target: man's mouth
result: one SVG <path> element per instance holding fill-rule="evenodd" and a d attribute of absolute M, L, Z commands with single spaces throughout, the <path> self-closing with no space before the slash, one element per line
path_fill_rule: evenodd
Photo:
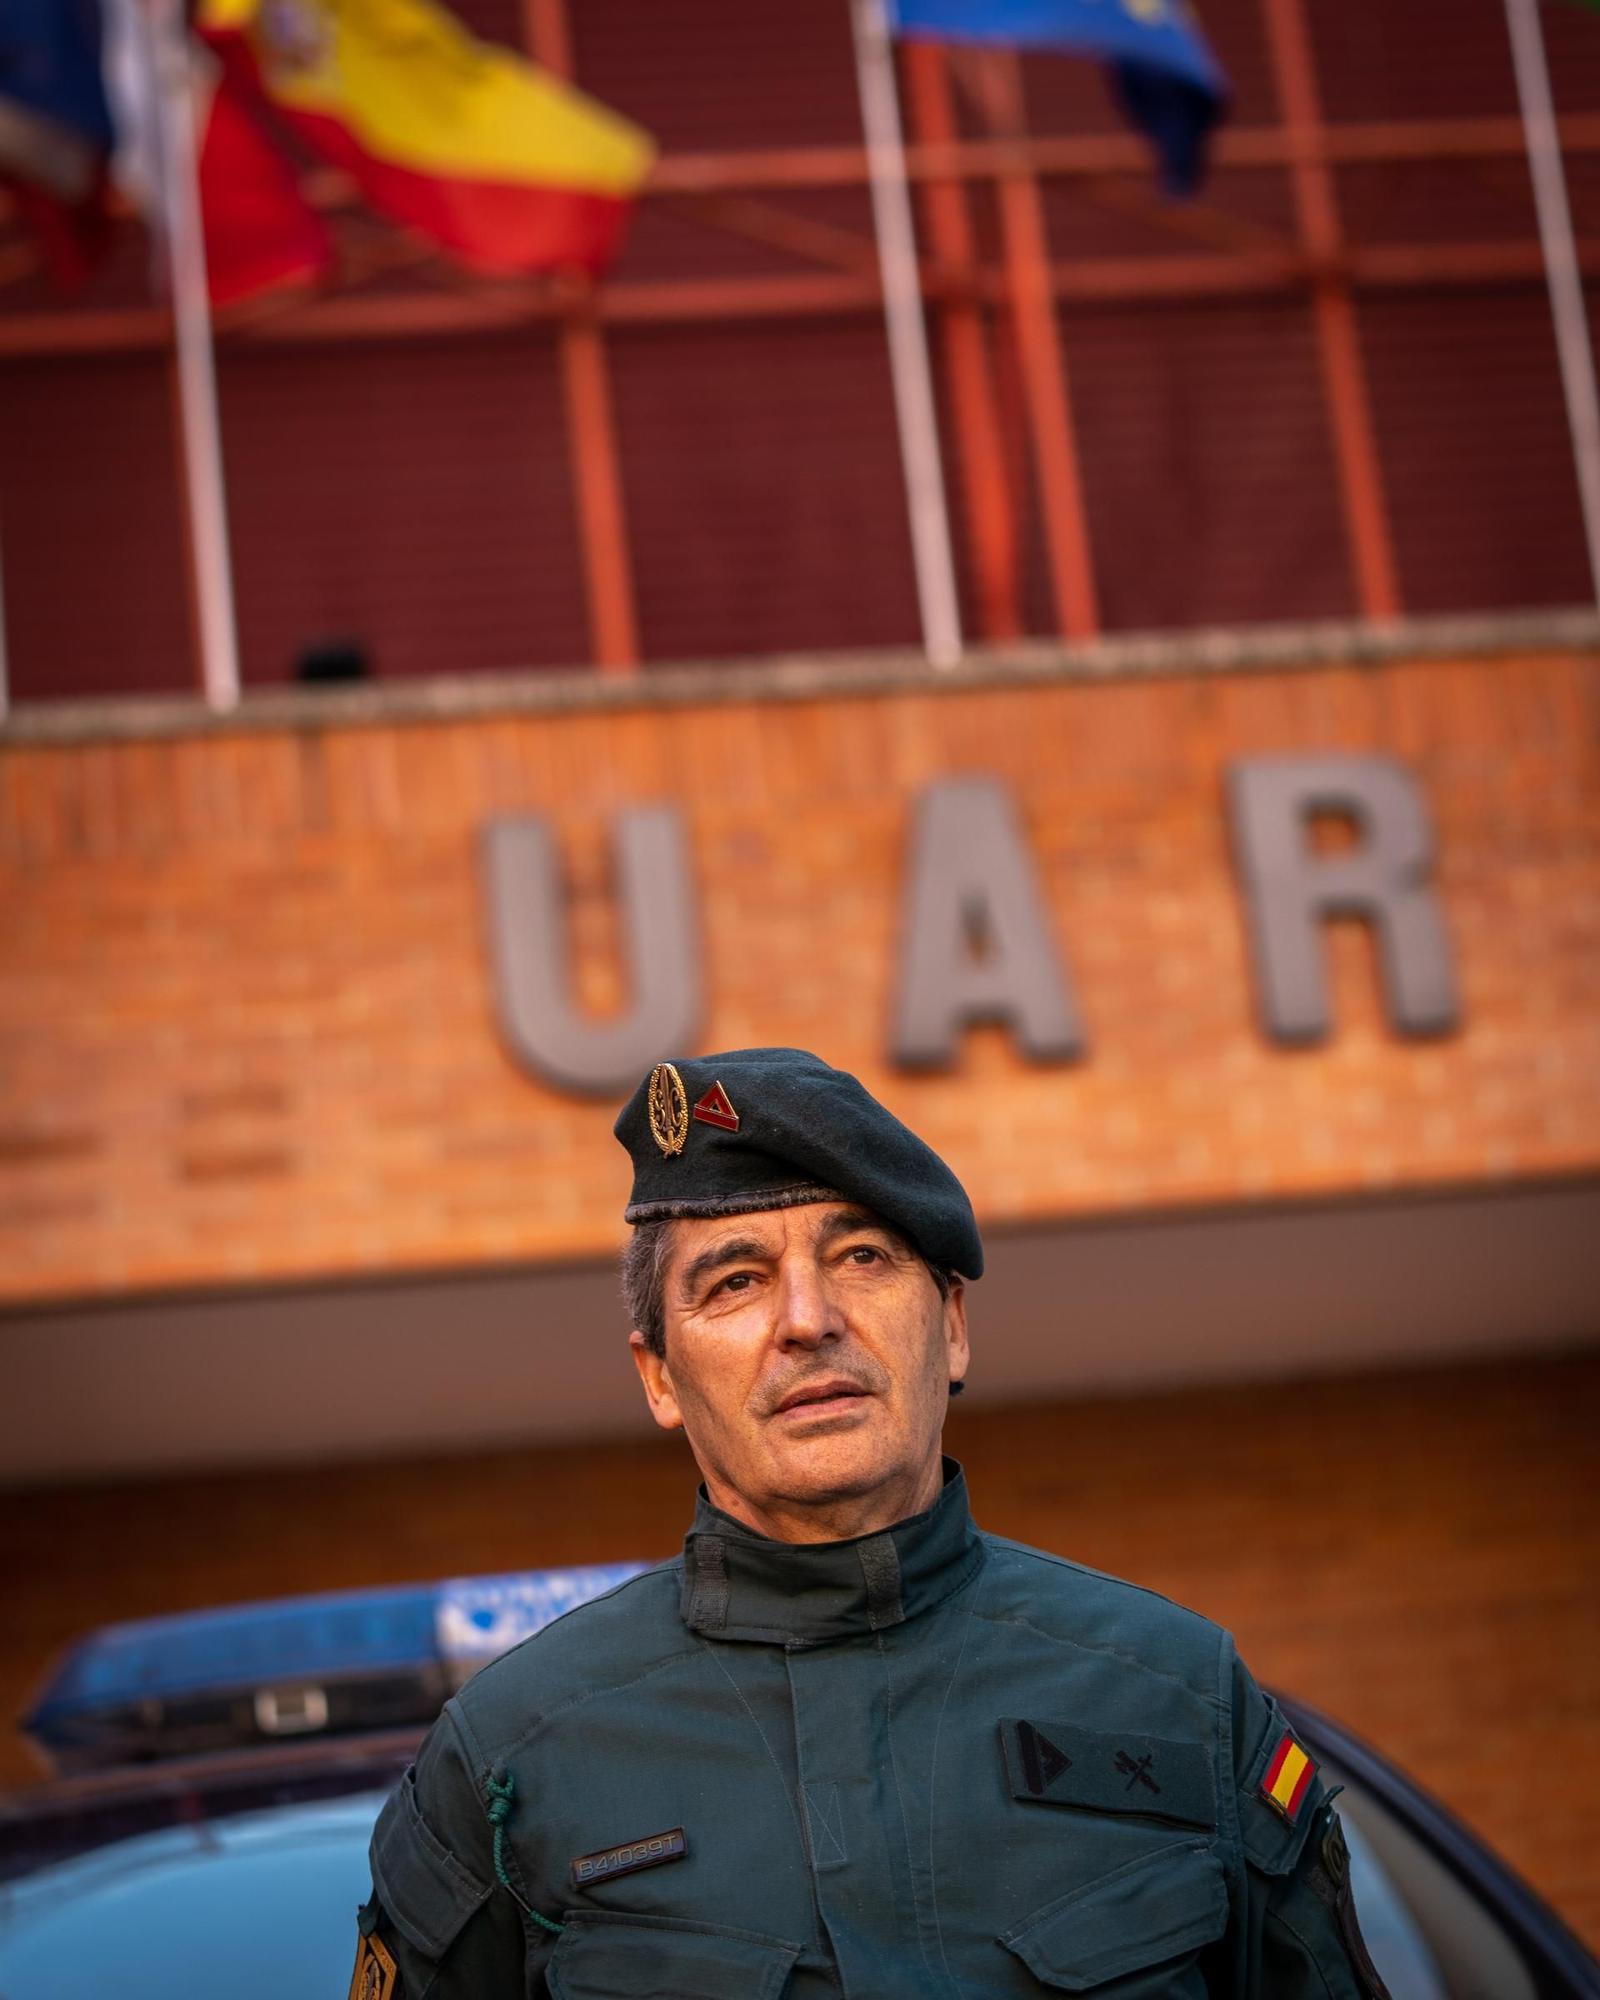
<path fill-rule="evenodd" d="M 837 1413 L 853 1402 L 867 1399 L 870 1393 L 858 1383 L 844 1378 L 828 1378 L 799 1385 L 788 1393 L 776 1406 L 774 1414 L 796 1417 Z"/>

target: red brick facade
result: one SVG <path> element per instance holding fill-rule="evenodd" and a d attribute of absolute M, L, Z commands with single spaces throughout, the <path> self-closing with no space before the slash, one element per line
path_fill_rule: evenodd
<path fill-rule="evenodd" d="M 560 1094 L 516 1066 L 496 1030 L 479 867 L 480 829 L 496 813 L 549 814 L 562 844 L 578 995 L 595 1011 L 622 999 L 608 861 L 608 816 L 634 801 L 679 801 L 691 833 L 706 991 L 703 1048 L 792 1040 L 854 1069 L 953 1161 L 986 1222 L 1513 1180 L 1600 1168 L 1600 663 L 1588 655 L 1552 655 L 1092 681 L 1072 678 L 822 698 L 595 706 L 454 720 L 307 721 L 173 736 L 0 747 L 0 1298 L 11 1300 L 591 1255 L 617 1240 L 624 1174 L 606 1106 Z M 1408 1043 L 1387 1027 L 1364 930 L 1330 930 L 1336 1033 L 1315 1050 L 1275 1047 L 1257 1025 L 1243 903 L 1229 853 L 1222 778 L 1227 760 L 1262 752 L 1380 750 L 1404 760 L 1430 805 L 1464 1020 L 1450 1039 Z M 913 1078 L 889 1065 L 889 1024 L 911 801 L 932 778 L 981 771 L 1014 796 L 1089 1035 L 1083 1061 L 1030 1066 L 999 1029 L 970 1032 L 949 1074 Z"/>

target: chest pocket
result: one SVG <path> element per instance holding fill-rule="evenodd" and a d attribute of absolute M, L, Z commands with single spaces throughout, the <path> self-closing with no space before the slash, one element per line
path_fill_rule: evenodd
<path fill-rule="evenodd" d="M 999 1939 L 1050 1990 L 1102 1994 L 1110 2000 L 1178 2000 L 1206 1992 L 1194 1962 L 1199 1949 L 1222 1935 L 1229 1910 L 1222 1866 L 1216 1853 L 1201 1843 L 1181 1841 L 1161 1847 L 1054 1901 Z"/>
<path fill-rule="evenodd" d="M 760 2000 L 777 2000 L 786 1986 L 800 1947 L 755 1934 L 672 1919 L 571 1915 L 544 1973 L 552 2000 Z"/>

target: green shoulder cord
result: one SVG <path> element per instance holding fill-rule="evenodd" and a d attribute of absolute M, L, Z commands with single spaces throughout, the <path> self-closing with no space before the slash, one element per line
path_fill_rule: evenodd
<path fill-rule="evenodd" d="M 506 1767 L 500 1766 L 500 1776 L 491 1771 L 487 1779 L 489 1798 L 487 1817 L 493 1831 L 493 1861 L 496 1878 L 537 1926 L 554 1935 L 562 1935 L 564 1926 L 549 1919 L 523 1901 L 510 1881 L 504 1858 L 505 1826 L 513 1807 L 515 1785 L 513 1776 Z"/>

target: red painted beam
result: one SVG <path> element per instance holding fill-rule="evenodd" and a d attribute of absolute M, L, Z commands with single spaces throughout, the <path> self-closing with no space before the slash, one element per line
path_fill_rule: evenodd
<path fill-rule="evenodd" d="M 509 286 L 495 289 L 340 297 L 299 303 L 268 318 L 218 326 L 221 346 L 337 343 L 437 336 L 557 323 L 563 308 L 545 292 Z M 882 311 L 877 280 L 811 275 L 611 285 L 596 301 L 602 322 L 617 324 L 656 324 L 813 317 Z M 1144 299 L 1282 295 L 1304 287 L 1315 275 L 1314 259 L 1300 253 L 1282 257 L 1248 254 L 1081 259 L 1051 267 L 1050 288 L 1058 299 L 1135 303 Z M 1543 266 L 1537 238 L 1471 243 L 1346 249 L 1338 265 L 1352 284 L 1403 290 L 1540 280 Z M 163 308 L 42 309 L 0 318 L 0 359 L 154 350 L 170 342 L 170 322 Z M 972 278 L 968 294 L 996 306 L 1008 297 L 1004 274 L 980 270 Z M 1600 238 L 1579 244 L 1580 267 L 1600 279 Z"/>
<path fill-rule="evenodd" d="M 1010 299 L 1044 521 L 1046 548 L 1059 631 L 1066 637 L 1080 640 L 1097 634 L 1099 619 L 1085 504 L 1039 184 L 1033 173 L 1019 168 L 1001 178 L 999 193 Z M 980 58 L 986 108 L 993 123 L 1010 136 L 1022 133 L 1025 119 L 1019 60 L 1013 51 L 983 51 Z"/>
<path fill-rule="evenodd" d="M 965 526 L 972 550 L 978 628 L 985 639 L 1002 642 L 1022 635 L 1019 539 L 982 307 L 975 296 L 980 258 L 964 185 L 957 179 L 937 179 L 923 183 L 923 211 L 934 256 L 961 274 L 971 289 L 966 295 L 946 298 L 939 308 L 943 368 L 957 443 L 956 460 L 964 497 Z M 910 113 L 915 130 L 935 143 L 949 143 L 957 129 L 946 54 L 937 43 L 910 41 L 902 49 Z"/>
<path fill-rule="evenodd" d="M 1351 293 L 1340 268 L 1342 238 L 1332 173 L 1321 154 L 1324 132 L 1303 0 L 1263 0 L 1269 45 L 1286 130 L 1297 148 L 1290 173 L 1301 240 L 1314 265 L 1313 310 L 1340 485 L 1340 493 L 1360 609 L 1368 619 L 1389 619 L 1400 611 L 1398 580 L 1376 439 Z"/>
<path fill-rule="evenodd" d="M 577 500 L 592 650 L 597 666 L 610 673 L 636 672 L 640 653 L 630 550 L 609 373 L 596 288 L 591 280 L 577 274 L 561 290 L 563 305 L 559 341 L 571 471 Z M 565 0 L 523 0 L 523 26 L 528 52 L 548 70 L 567 79 L 573 75 L 573 54 Z"/>

